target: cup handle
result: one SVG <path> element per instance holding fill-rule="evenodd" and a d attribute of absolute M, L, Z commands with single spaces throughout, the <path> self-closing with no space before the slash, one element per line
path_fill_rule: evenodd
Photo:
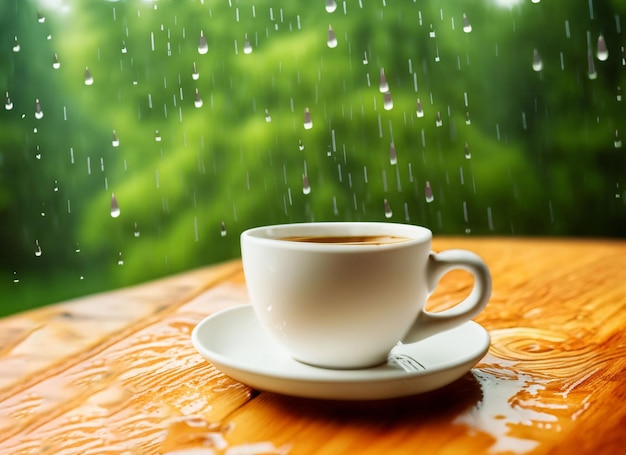
<path fill-rule="evenodd" d="M 458 326 L 478 315 L 485 307 L 491 295 L 491 276 L 489 270 L 483 260 L 473 252 L 457 249 L 455 250 L 447 250 L 439 253 L 431 252 L 426 266 L 427 283 L 429 295 L 434 291 L 440 279 L 448 272 L 457 269 L 466 270 L 474 276 L 474 284 L 469 296 L 453 307 L 437 313 L 427 312 L 422 308 L 412 327 L 402 341 L 404 343 L 412 343 L 438 333 Z"/>

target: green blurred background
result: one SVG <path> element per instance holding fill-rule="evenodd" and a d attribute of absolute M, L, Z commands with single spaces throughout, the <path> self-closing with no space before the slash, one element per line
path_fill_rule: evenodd
<path fill-rule="evenodd" d="M 624 1 L 535 1 L 379 0 L 321 1 L 207 1 L 3 0 L 0 4 L 0 94 L 6 95 L 0 114 L 0 315 L 143 281 L 239 256 L 239 232 L 254 225 L 321 220 L 383 220 L 427 225 L 438 235 L 626 236 L 626 154 L 621 142 L 626 132 L 626 115 L 621 93 L 625 74 Z M 305 109 L 309 109 L 313 128 L 304 128 Z M 391 94 L 381 92 L 381 72 Z"/>

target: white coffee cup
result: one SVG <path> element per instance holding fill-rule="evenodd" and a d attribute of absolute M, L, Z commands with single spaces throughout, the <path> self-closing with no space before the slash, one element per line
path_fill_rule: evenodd
<path fill-rule="evenodd" d="M 449 250 L 437 253 L 431 251 L 432 231 L 420 226 L 379 222 L 321 222 L 267 226 L 248 229 L 241 234 L 242 257 L 246 284 L 254 311 L 262 327 L 296 360 L 324 368 L 349 369 L 370 367 L 386 362 L 389 352 L 398 342 L 411 343 L 462 324 L 480 313 L 487 303 L 491 292 L 491 277 L 486 264 L 474 253 L 464 250 Z M 474 275 L 474 285 L 468 297 L 452 308 L 436 313 L 424 311 L 424 305 L 443 275 L 452 269 L 463 269 Z M 337 243 L 337 237 L 373 237 L 378 239 L 370 243 Z"/>

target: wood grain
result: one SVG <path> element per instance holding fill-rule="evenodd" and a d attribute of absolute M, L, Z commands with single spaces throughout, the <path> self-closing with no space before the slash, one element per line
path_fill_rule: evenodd
<path fill-rule="evenodd" d="M 308 400 L 255 391 L 223 375 L 194 351 L 188 336 L 200 319 L 222 308 L 248 302 L 239 260 L 131 288 L 89 297 L 0 319 L 0 454 L 158 454 L 203 447 L 208 453 L 288 453 L 292 454 L 383 453 L 561 453 L 626 454 L 626 298 L 626 241 L 490 238 L 443 238 L 435 240 L 435 249 L 468 248 L 484 257 L 493 274 L 494 290 L 488 307 L 477 319 L 492 335 L 492 347 L 485 358 L 460 380 L 440 390 L 406 399 L 353 403 Z M 468 275 L 460 272 L 447 275 L 429 303 L 429 309 L 443 309 L 467 294 L 472 282 Z"/>

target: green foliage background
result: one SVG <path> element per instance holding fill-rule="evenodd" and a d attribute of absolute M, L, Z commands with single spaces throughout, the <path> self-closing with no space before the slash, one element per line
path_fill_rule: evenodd
<path fill-rule="evenodd" d="M 329 14 L 321 1 L 125 1 L 37 2 L 33 0 L 4 0 L 0 5 L 0 87 L 14 106 L 0 109 L 0 314 L 141 281 L 238 256 L 238 233 L 254 225 L 320 220 L 384 220 L 427 225 L 437 234 L 494 235 L 624 236 L 626 232 L 626 154 L 619 144 L 626 128 L 621 89 L 624 84 L 624 2 L 521 2 L 506 8 L 493 1 L 345 1 Z M 389 83 L 394 108 L 384 109 L 384 95 L 377 89 L 382 69 Z M 606 40 L 610 57 L 605 61 L 595 57 L 600 36 Z M 303 126 L 304 108 L 310 109 L 314 127 L 307 131 Z M 532 71 L 534 50 L 542 57 L 543 70 Z M 338 38 L 337 48 L 327 46 L 329 25 Z M 113 196 L 120 205 L 120 217 L 110 216 Z M 198 53 L 200 36 L 207 38 L 208 53 Z M 425 183 L 430 183 L 435 201 L 426 202 Z M 389 160 L 392 141 L 397 152 L 397 165 Z M 310 182 L 311 194 L 303 194 L 304 174 Z M 246 36 L 252 44 L 252 54 L 243 53 Z M 95 80 L 92 86 L 84 83 L 87 68 Z M 424 108 L 424 118 L 416 115 L 417 98 Z M 45 116 L 34 118 L 37 99 Z M 464 17 L 473 26 L 470 33 L 463 31 Z M 595 67 L 597 78 L 589 78 L 589 62 Z M 119 147 L 112 146 L 113 133 L 120 139 Z M 385 199 L 393 213 L 385 217 Z M 195 108 L 196 90 L 203 106 Z M 51 66 L 56 54 L 61 68 Z M 200 79 L 192 79 L 194 63 Z"/>

